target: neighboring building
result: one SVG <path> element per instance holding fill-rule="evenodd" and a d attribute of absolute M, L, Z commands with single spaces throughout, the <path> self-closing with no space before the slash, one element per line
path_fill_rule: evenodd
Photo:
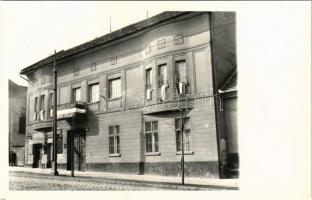
<path fill-rule="evenodd" d="M 9 158 L 12 158 L 12 153 L 15 154 L 13 160 L 10 160 L 11 165 L 24 166 L 24 151 L 25 141 L 26 119 L 26 105 L 27 87 L 20 86 L 8 79 L 9 93 L 9 154 Z"/>
<path fill-rule="evenodd" d="M 74 144 L 74 169 L 81 171 L 99 171 L 140 174 L 181 175 L 181 153 L 182 149 L 181 118 L 183 112 L 184 132 L 185 170 L 186 176 L 216 177 L 224 177 L 221 160 L 220 145 L 221 137 L 229 133 L 218 127 L 222 122 L 222 102 L 218 91 L 231 72 L 236 70 L 235 33 L 235 13 L 229 12 L 212 13 L 204 12 L 166 12 L 126 27 L 55 55 L 58 75 L 57 114 L 58 121 L 57 140 L 58 166 L 68 170 L 72 169 L 71 158 L 71 149 Z M 26 165 L 34 167 L 51 167 L 52 157 L 52 141 L 53 80 L 53 55 L 21 70 L 21 74 L 26 75 L 30 82 L 27 98 L 27 116 Z M 236 138 L 229 141 L 237 143 Z"/>

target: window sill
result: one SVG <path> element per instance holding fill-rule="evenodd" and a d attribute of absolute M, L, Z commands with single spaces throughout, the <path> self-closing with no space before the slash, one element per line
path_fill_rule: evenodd
<path fill-rule="evenodd" d="M 194 152 L 192 151 L 186 151 L 185 150 L 184 155 L 194 155 Z M 182 151 L 178 151 L 180 152 L 176 152 L 176 155 L 182 155 Z"/>
<path fill-rule="evenodd" d="M 121 154 L 119 153 L 115 154 L 109 154 L 109 157 L 121 157 Z"/>
<path fill-rule="evenodd" d="M 159 156 L 162 154 L 159 152 L 149 152 L 144 154 L 146 155 L 144 156 Z"/>
<path fill-rule="evenodd" d="M 120 97 L 109 98 L 108 101 L 112 101 L 121 99 L 121 95 Z"/>

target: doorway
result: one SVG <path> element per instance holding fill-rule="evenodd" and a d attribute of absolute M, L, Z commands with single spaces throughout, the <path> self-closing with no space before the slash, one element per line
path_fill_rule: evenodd
<path fill-rule="evenodd" d="M 47 166 L 45 167 L 50 168 L 51 168 L 52 164 L 51 166 L 52 162 L 53 154 L 52 144 L 51 143 L 47 143 Z"/>
<path fill-rule="evenodd" d="M 72 168 L 72 155 L 74 158 L 73 163 L 75 172 L 76 171 L 85 171 L 86 167 L 86 137 L 85 130 L 83 129 L 76 129 L 68 132 L 67 143 L 68 148 L 67 151 L 67 170 L 71 170 Z M 73 149 L 73 156 L 72 154 L 72 150 Z M 72 148 L 72 144 L 73 144 L 73 148 Z M 73 135 L 70 134 L 74 133 L 73 134 Z"/>
<path fill-rule="evenodd" d="M 31 167 L 35 168 L 39 168 L 40 165 L 41 155 L 42 144 L 33 144 L 33 166 Z"/>

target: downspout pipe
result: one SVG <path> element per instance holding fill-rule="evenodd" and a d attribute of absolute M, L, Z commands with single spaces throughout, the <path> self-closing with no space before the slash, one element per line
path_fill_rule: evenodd
<path fill-rule="evenodd" d="M 214 57 L 214 48 L 215 44 L 214 43 L 213 22 L 212 17 L 213 19 L 213 14 L 212 12 L 208 12 L 209 22 L 210 42 L 211 60 L 212 70 L 213 88 L 213 92 L 214 94 L 218 94 L 218 92 L 217 85 L 218 87 L 217 80 L 217 75 Z M 222 165 L 221 160 L 220 141 L 220 126 L 219 122 L 220 116 L 218 108 L 219 106 L 217 99 L 218 98 L 214 98 L 215 110 L 216 130 L 217 145 L 218 157 L 219 179 L 220 178 L 224 178 L 221 163 Z"/>

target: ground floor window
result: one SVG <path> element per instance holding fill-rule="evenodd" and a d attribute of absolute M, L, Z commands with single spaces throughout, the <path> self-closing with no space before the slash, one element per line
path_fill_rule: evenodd
<path fill-rule="evenodd" d="M 190 122 L 190 118 L 188 117 L 186 118 L 176 118 L 175 120 L 176 138 L 176 148 L 177 152 L 181 152 L 182 150 L 182 121 L 183 119 L 184 127 L 183 135 L 184 143 L 184 151 L 191 151 L 191 139 Z"/>
<path fill-rule="evenodd" d="M 119 126 L 109 126 L 109 154 L 119 154 L 120 152 L 120 143 L 119 130 Z"/>
<path fill-rule="evenodd" d="M 145 135 L 146 149 L 146 153 L 148 153 L 159 152 L 159 148 L 158 133 L 158 122 L 156 121 L 147 121 L 149 122 L 145 122 Z"/>

